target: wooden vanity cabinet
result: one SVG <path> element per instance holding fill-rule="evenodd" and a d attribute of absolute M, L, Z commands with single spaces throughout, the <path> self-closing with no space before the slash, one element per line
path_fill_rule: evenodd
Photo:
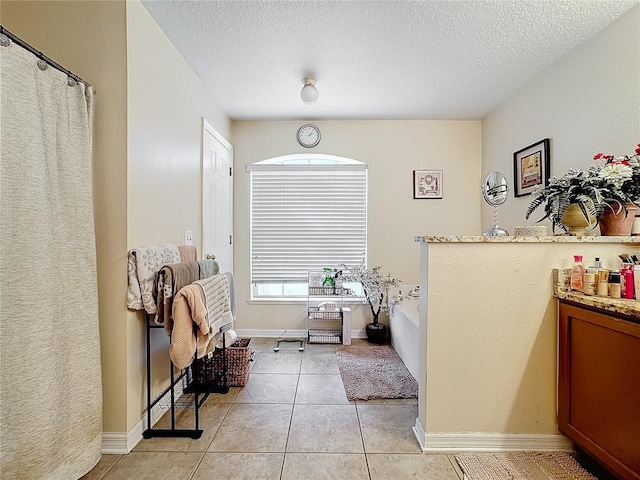
<path fill-rule="evenodd" d="M 560 301 L 559 312 L 559 327 L 558 416 L 559 430 L 568 437 L 581 449 L 621 479 L 640 480 L 640 325 L 637 320 L 614 313 L 599 311 L 565 301 Z"/>

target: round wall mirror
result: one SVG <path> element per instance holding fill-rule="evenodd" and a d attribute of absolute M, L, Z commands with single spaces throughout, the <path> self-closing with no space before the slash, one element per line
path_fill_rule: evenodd
<path fill-rule="evenodd" d="M 488 236 L 506 236 L 510 234 L 507 231 L 499 227 L 497 223 L 497 207 L 506 202 L 509 190 L 507 181 L 505 177 L 501 172 L 494 171 L 487 174 L 484 178 L 481 187 L 482 193 L 485 200 L 489 205 L 493 206 L 494 212 L 494 222 L 493 227 L 483 232 L 483 235 Z"/>

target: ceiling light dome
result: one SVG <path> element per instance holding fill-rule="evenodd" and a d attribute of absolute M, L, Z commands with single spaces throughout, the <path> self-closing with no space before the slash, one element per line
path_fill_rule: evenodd
<path fill-rule="evenodd" d="M 305 104 L 314 104 L 318 99 L 318 91 L 315 86 L 316 82 L 315 78 L 311 77 L 305 77 L 303 80 L 304 85 L 301 91 L 300 96 L 302 100 Z"/>

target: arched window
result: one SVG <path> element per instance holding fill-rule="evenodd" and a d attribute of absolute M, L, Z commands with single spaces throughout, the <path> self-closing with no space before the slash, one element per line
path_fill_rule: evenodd
<path fill-rule="evenodd" d="M 307 296 L 307 273 L 311 270 L 321 270 L 325 267 L 336 268 L 339 264 L 358 265 L 366 258 L 367 202 L 367 165 L 357 160 L 336 156 L 315 154 L 281 156 L 261 161 L 247 166 L 251 181 L 250 219 L 251 239 L 251 280 L 253 287 L 253 298 L 269 298 Z"/>

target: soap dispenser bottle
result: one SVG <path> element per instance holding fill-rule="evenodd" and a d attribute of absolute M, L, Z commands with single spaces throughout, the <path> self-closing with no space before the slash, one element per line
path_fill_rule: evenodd
<path fill-rule="evenodd" d="M 635 298 L 634 275 L 633 264 L 625 264 L 623 270 L 620 272 L 624 275 L 625 287 L 624 298 L 631 299 Z"/>
<path fill-rule="evenodd" d="M 571 290 L 582 292 L 584 289 L 584 276 L 585 270 L 582 261 L 582 255 L 574 255 L 574 262 L 571 275 Z"/>

